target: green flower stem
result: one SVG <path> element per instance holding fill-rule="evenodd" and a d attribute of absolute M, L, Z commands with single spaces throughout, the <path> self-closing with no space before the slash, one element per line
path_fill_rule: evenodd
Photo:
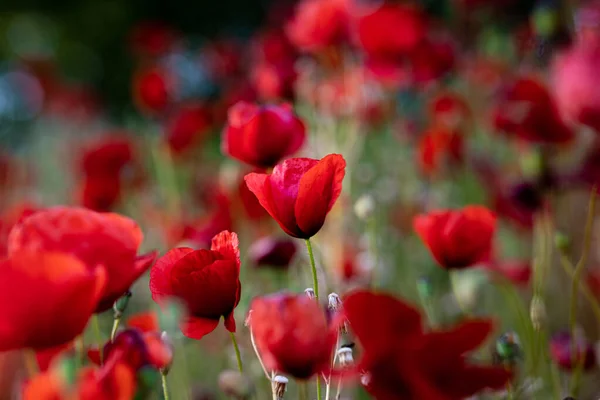
<path fill-rule="evenodd" d="M 114 341 L 115 336 L 119 326 L 121 318 L 114 318 L 113 323 L 112 329 L 111 330 L 111 334 L 110 339 L 111 337 L 111 342 Z"/>
<path fill-rule="evenodd" d="M 167 376 L 165 373 L 161 373 L 162 386 L 163 392 L 163 399 L 165 400 L 169 400 L 169 394 L 167 380 Z"/>
<path fill-rule="evenodd" d="M 97 314 L 92 315 L 92 322 L 94 333 L 95 339 L 99 349 L 99 353 L 100 363 L 102 366 L 103 362 L 103 343 L 102 336 L 99 323 L 99 318 Z"/>
<path fill-rule="evenodd" d="M 316 299 L 318 302 L 319 298 L 319 291 L 317 273 L 312 246 L 310 239 L 305 239 L 305 241 L 310 261 L 311 266 L 313 283 L 313 287 L 315 294 Z"/>
<path fill-rule="evenodd" d="M 241 373 L 243 372 L 243 368 L 240 351 L 239 348 L 237 341 L 233 332 L 230 332 L 231 339 L 232 341 L 236 356 L 239 372 Z"/>

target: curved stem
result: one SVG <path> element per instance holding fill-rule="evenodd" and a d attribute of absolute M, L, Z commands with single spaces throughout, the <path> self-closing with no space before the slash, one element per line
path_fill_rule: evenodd
<path fill-rule="evenodd" d="M 268 380 L 272 381 L 274 373 L 269 373 L 266 368 L 258 351 L 254 337 L 252 330 L 251 328 L 250 331 L 250 338 L 252 346 L 259 362 L 265 374 L 265 375 Z"/>
<path fill-rule="evenodd" d="M 114 341 L 115 336 L 118 329 L 118 327 L 120 323 L 120 318 L 114 318 L 113 323 L 113 325 L 111 331 L 111 337 L 110 335 L 111 342 Z"/>
<path fill-rule="evenodd" d="M 579 349 L 579 345 L 576 339 L 576 334 L 578 298 L 578 290 L 581 280 L 581 276 L 586 265 L 588 256 L 590 250 L 592 237 L 595 214 L 596 192 L 596 187 L 594 186 L 591 191 L 584 234 L 583 248 L 580 258 L 575 266 L 571 288 L 570 311 L 570 317 L 569 321 L 573 355 L 572 353 L 573 360 L 576 364 L 576 368 L 573 374 L 570 386 L 572 395 L 576 397 L 581 376 L 582 362 Z"/>
<path fill-rule="evenodd" d="M 240 351 L 238 346 L 237 341 L 233 332 L 230 332 L 231 339 L 233 344 L 236 356 L 239 372 L 241 373 L 243 372 L 243 368 L 242 363 Z"/>
<path fill-rule="evenodd" d="M 166 374 L 162 373 L 161 372 L 162 386 L 163 392 L 163 396 L 164 400 L 169 400 L 169 395 L 167 382 L 167 378 Z"/>
<path fill-rule="evenodd" d="M 317 375 L 316 380 L 316 384 L 317 400 L 321 400 L 321 388 L 320 377 L 321 376 Z"/>
<path fill-rule="evenodd" d="M 97 314 L 92 315 L 92 322 L 94 333 L 98 347 L 99 351 L 100 365 L 104 364 L 103 363 L 103 350 L 104 346 L 103 345 L 102 336 L 99 323 L 99 318 Z"/>
<path fill-rule="evenodd" d="M 311 266 L 313 283 L 315 295 L 317 302 L 319 299 L 319 293 L 318 280 L 316 267 L 312 246 L 310 239 L 305 239 L 305 241 L 310 261 Z"/>

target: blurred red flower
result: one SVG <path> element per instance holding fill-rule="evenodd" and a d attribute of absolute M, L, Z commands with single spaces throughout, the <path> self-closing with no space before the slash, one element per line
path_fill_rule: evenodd
<path fill-rule="evenodd" d="M 253 64 L 251 75 L 252 84 L 260 98 L 266 100 L 289 99 L 294 98 L 294 87 L 297 76 L 294 66 L 294 60 L 272 63 L 261 62 Z"/>
<path fill-rule="evenodd" d="M 223 152 L 234 158 L 256 167 L 263 168 L 273 167 L 283 158 L 290 155 L 299 150 L 305 139 L 305 126 L 301 119 L 294 114 L 290 106 L 286 105 L 278 106 L 274 105 L 262 106 L 241 102 L 229 109 L 228 122 L 223 133 L 222 144 Z"/>
<path fill-rule="evenodd" d="M 531 281 L 532 271 L 530 260 L 510 259 L 512 260 L 495 261 L 490 263 L 485 266 L 488 271 L 498 274 L 506 279 L 516 286 L 527 287 Z"/>
<path fill-rule="evenodd" d="M 395 64 L 418 48 L 424 40 L 427 32 L 427 24 L 424 16 L 418 8 L 405 4 L 386 2 L 371 13 L 361 16 L 357 22 L 357 33 L 359 43 L 369 59 L 377 60 L 377 64 Z"/>
<path fill-rule="evenodd" d="M 89 270 L 93 270 L 100 265 L 105 267 L 107 275 L 107 284 L 95 312 L 101 312 L 109 309 L 150 266 L 156 257 L 155 252 L 137 256 L 138 249 L 143 239 L 143 234 L 135 221 L 121 215 L 110 213 L 100 213 L 81 208 L 59 206 L 40 211 L 25 219 L 14 227 L 9 236 L 8 251 L 10 256 L 22 250 L 37 251 L 57 251 L 69 253 L 81 259 Z"/>
<path fill-rule="evenodd" d="M 429 213 L 416 216 L 413 222 L 414 229 L 441 267 L 447 269 L 463 269 L 488 260 L 492 249 L 493 240 L 496 228 L 496 218 L 495 214 L 483 206 L 471 205 L 458 210 L 437 210 Z"/>
<path fill-rule="evenodd" d="M 600 64 L 600 40 L 593 40 L 576 44 L 558 56 L 555 60 L 552 72 L 554 94 L 555 94 L 561 114 L 569 121 L 578 122 L 587 125 L 600 132 L 600 94 L 595 89 L 600 82 L 598 71 Z"/>
<path fill-rule="evenodd" d="M 469 107 L 465 100 L 460 96 L 454 93 L 448 92 L 442 92 L 434 97 L 430 103 L 428 108 L 430 117 L 433 119 L 434 125 L 443 127 L 452 130 L 460 128 L 464 126 L 471 116 L 471 112 Z"/>
<path fill-rule="evenodd" d="M 437 79 L 448 73 L 454 68 L 455 60 L 455 51 L 451 41 L 440 41 L 426 40 L 417 47 L 410 55 L 410 60 L 412 67 L 412 81 L 418 84 L 427 83 Z"/>
<path fill-rule="evenodd" d="M 134 77 L 133 84 L 133 97 L 136 105 L 142 112 L 152 114 L 161 113 L 165 111 L 172 99 L 172 84 L 166 72 L 158 68 L 150 68 L 138 71 Z"/>
<path fill-rule="evenodd" d="M 248 187 L 256 196 L 261 204 L 287 234 L 294 237 L 307 239 L 313 236 L 321 229 L 328 213 L 341 193 L 346 163 L 343 157 L 337 154 L 331 154 L 320 160 L 305 158 L 297 158 L 289 159 L 276 166 L 271 174 L 249 173 L 245 178 Z"/>
<path fill-rule="evenodd" d="M 418 146 L 418 163 L 422 172 L 426 175 L 432 175 L 445 170 L 444 166 L 460 164 L 463 160 L 464 146 L 463 136 L 458 132 L 441 128 L 432 128 L 425 132 L 420 139 Z"/>
<path fill-rule="evenodd" d="M 262 360 L 268 369 L 304 380 L 331 369 L 331 361 L 337 336 L 337 329 L 333 326 L 328 326 L 326 315 L 317 302 L 303 294 L 276 293 L 272 295 L 255 298 L 252 302 L 250 308 L 249 322 Z"/>
<path fill-rule="evenodd" d="M 234 315 L 234 310 L 240 299 L 241 284 L 239 280 L 240 266 L 238 239 L 235 233 L 224 231 L 214 237 L 212 241 L 211 250 L 194 250 L 190 248 L 180 248 L 172 249 L 159 259 L 152 269 L 150 275 L 150 288 L 153 300 L 160 304 L 170 297 L 180 298 L 187 305 L 189 314 L 181 326 L 182 333 L 188 337 L 198 340 L 215 329 L 219 323 L 221 317 L 225 317 L 225 328 L 231 332 L 235 332 L 236 326 Z"/>
<path fill-rule="evenodd" d="M 72 340 L 82 332 L 100 300 L 107 282 L 106 270 L 101 266 L 95 265 L 93 269 L 88 269 L 81 261 L 70 255 L 61 253 L 20 251 L 11 253 L 11 257 L 0 262 L 0 351 L 29 348 L 36 350 L 41 350 L 65 344 Z"/>
<path fill-rule="evenodd" d="M 268 267 L 280 269 L 287 269 L 289 266 L 297 251 L 297 247 L 295 242 L 287 237 L 283 238 L 279 238 L 268 236 L 255 241 L 249 248 L 249 257 L 252 261 L 253 265 L 257 267 Z"/>
<path fill-rule="evenodd" d="M 140 55 L 156 57 L 163 55 L 171 49 L 175 43 L 178 35 L 176 31 L 164 23 L 159 21 L 143 21 L 135 26 L 131 33 L 131 45 L 133 52 Z"/>
<path fill-rule="evenodd" d="M 212 119 L 209 108 L 199 104 L 192 104 L 179 108 L 167 123 L 166 130 L 166 140 L 173 153 L 177 154 L 181 154 L 197 145 L 206 135 L 211 127 Z"/>
<path fill-rule="evenodd" d="M 18 203 L 5 210 L 0 217 L 0 257 L 5 258 L 8 253 L 8 240 L 9 234 L 13 227 L 24 219 L 33 214 L 38 210 L 38 207 L 29 202 L 24 202 L 22 203 Z"/>
<path fill-rule="evenodd" d="M 297 6 L 294 17 L 287 24 L 286 31 L 292 43 L 302 51 L 314 53 L 322 51 L 334 46 L 342 44 L 349 39 L 350 17 L 350 8 L 351 2 L 348 0 L 302 0 Z"/>
<path fill-rule="evenodd" d="M 584 338 L 575 338 L 576 343 L 573 343 L 573 339 L 570 333 L 566 332 L 562 332 L 553 336 L 550 341 L 550 357 L 562 368 L 568 370 L 574 370 L 580 362 L 583 370 L 590 370 L 596 366 L 596 356 L 594 346 Z M 575 355 L 574 353 L 575 348 L 579 354 Z"/>
<path fill-rule="evenodd" d="M 551 143 L 562 144 L 570 142 L 574 137 L 574 132 L 565 124 L 560 115 L 555 101 L 545 87 L 533 78 L 526 77 L 518 79 L 509 85 L 493 112 L 493 122 L 496 129 L 509 135 L 528 142 L 539 143 Z"/>
<path fill-rule="evenodd" d="M 465 322 L 450 330 L 424 332 L 421 323 L 421 316 L 415 308 L 388 295 L 356 290 L 344 298 L 344 316 L 362 347 L 363 354 L 355 369 L 363 374 L 362 380 L 366 389 L 375 399 L 382 400 L 402 399 L 411 400 L 459 400 L 470 396 L 486 388 L 501 389 L 509 382 L 512 373 L 500 367 L 482 366 L 467 363 L 467 354 L 480 346 L 492 331 L 492 322 L 485 320 L 473 320 Z"/>

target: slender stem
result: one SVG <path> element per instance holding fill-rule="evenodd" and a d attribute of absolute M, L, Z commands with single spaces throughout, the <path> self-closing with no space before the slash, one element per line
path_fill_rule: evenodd
<path fill-rule="evenodd" d="M 233 332 L 230 332 L 231 339 L 233 344 L 236 356 L 239 372 L 243 372 L 243 368 L 242 363 L 241 356 L 237 341 Z"/>
<path fill-rule="evenodd" d="M 306 382 L 298 382 L 299 388 L 298 387 L 299 395 L 299 400 L 308 400 L 307 387 L 307 386 Z"/>
<path fill-rule="evenodd" d="M 250 338 L 253 349 L 262 368 L 264 372 L 267 379 L 271 381 L 272 381 L 274 374 L 274 372 L 270 374 L 267 370 L 258 351 L 254 337 L 254 336 L 251 328 L 250 330 Z"/>
<path fill-rule="evenodd" d="M 317 400 L 321 400 L 321 386 L 320 377 L 318 374 L 316 377 L 316 386 Z"/>
<path fill-rule="evenodd" d="M 312 246 L 310 239 L 306 239 L 305 241 L 310 261 L 311 266 L 313 283 L 315 295 L 317 302 L 319 299 L 319 293 L 318 280 L 316 267 Z"/>
<path fill-rule="evenodd" d="M 115 340 L 114 339 L 120 323 L 121 318 L 114 318 L 113 323 L 113 325 L 111 331 L 111 342 Z"/>
<path fill-rule="evenodd" d="M 590 250 L 595 216 L 596 192 L 596 187 L 594 186 L 591 191 L 585 228 L 584 235 L 582 252 L 579 260 L 575 266 L 571 288 L 570 311 L 570 318 L 569 320 L 573 355 L 572 353 L 573 360 L 577 366 L 573 374 L 570 384 L 572 395 L 576 397 L 581 376 L 581 367 L 580 352 L 576 336 L 578 297 L 578 290 L 581 280 L 581 276 L 586 265 L 588 256 Z"/>
<path fill-rule="evenodd" d="M 329 380 L 326 380 L 325 399 L 325 400 L 329 400 L 330 394 L 331 383 L 331 379 L 327 379 Z"/>
<path fill-rule="evenodd" d="M 600 305 L 592 292 L 586 283 L 582 280 L 579 285 L 579 289 L 583 294 L 586 299 L 589 303 L 598 323 L 600 323 Z M 560 256 L 561 265 L 568 276 L 573 280 L 574 274 L 574 267 L 571 262 L 568 258 L 567 255 L 562 252 L 561 251 Z"/>
<path fill-rule="evenodd" d="M 30 378 L 32 378 L 36 376 L 39 372 L 39 367 L 36 356 L 35 351 L 31 349 L 28 349 L 24 350 L 24 358 L 27 371 Z"/>
<path fill-rule="evenodd" d="M 92 315 L 92 323 L 96 342 L 98 346 L 99 352 L 100 363 L 102 366 L 103 362 L 103 347 L 104 349 L 103 343 L 102 336 L 99 323 L 99 318 L 97 314 Z"/>
<path fill-rule="evenodd" d="M 338 383 L 336 393 L 335 400 L 339 400 L 341 396 L 342 384 L 342 378 L 338 379 Z"/>
<path fill-rule="evenodd" d="M 162 385 L 163 392 L 163 396 L 164 400 L 169 400 L 169 394 L 167 380 L 167 376 L 165 373 L 161 373 Z"/>

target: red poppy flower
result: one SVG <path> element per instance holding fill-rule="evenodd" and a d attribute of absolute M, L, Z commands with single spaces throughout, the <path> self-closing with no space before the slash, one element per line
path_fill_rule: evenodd
<path fill-rule="evenodd" d="M 574 133 L 564 122 L 560 116 L 556 103 L 546 88 L 536 80 L 532 78 L 520 78 L 509 86 L 494 111 L 494 125 L 500 131 L 526 141 L 536 143 L 552 143 L 561 144 L 570 142 L 574 137 Z"/>
<path fill-rule="evenodd" d="M 166 128 L 166 140 L 171 150 L 176 154 L 180 154 L 196 146 L 207 133 L 211 126 L 211 117 L 208 109 L 204 106 L 197 104 L 192 104 L 179 109 L 171 119 Z"/>
<path fill-rule="evenodd" d="M 450 164 L 458 164 L 463 161 L 464 143 L 462 135 L 457 132 L 444 129 L 433 128 L 427 131 L 420 139 L 418 149 L 418 157 L 419 165 L 424 174 L 431 175 L 441 171 L 445 165 L 445 160 Z"/>
<path fill-rule="evenodd" d="M 105 136 L 94 142 L 89 144 L 83 151 L 83 155 L 81 159 L 81 170 L 84 176 L 92 176 L 105 175 L 118 176 L 128 164 L 135 160 L 133 143 L 126 137 L 129 134 L 125 132 L 115 132 L 107 136 Z"/>
<path fill-rule="evenodd" d="M 102 296 L 107 280 L 106 272 L 101 265 L 89 270 L 80 260 L 67 254 L 46 252 L 21 252 L 11 252 L 11 257 L 0 262 L 0 351 L 27 348 L 41 350 L 64 344 L 72 340 L 82 332 Z"/>
<path fill-rule="evenodd" d="M 238 196 L 244 211 L 247 218 L 254 221 L 262 219 L 268 216 L 268 214 L 264 208 L 260 204 L 257 198 L 248 188 L 245 180 L 241 178 L 238 188 Z"/>
<path fill-rule="evenodd" d="M 294 17 L 287 25 L 286 31 L 293 44 L 303 51 L 310 52 L 317 52 L 322 51 L 330 47 L 339 45 L 345 42 L 349 37 L 350 13 L 349 14 L 350 2 L 347 0 L 303 0 L 298 5 Z"/>
<path fill-rule="evenodd" d="M 486 265 L 488 271 L 499 274 L 515 285 L 520 286 L 528 286 L 532 275 L 532 270 L 530 260 L 520 260 L 516 259 L 514 260 L 496 261 Z"/>
<path fill-rule="evenodd" d="M 76 392 L 78 400 L 129 400 L 133 399 L 136 391 L 136 380 L 135 373 L 126 363 L 114 361 L 106 364 L 100 368 L 89 367 L 82 370 L 78 379 Z"/>
<path fill-rule="evenodd" d="M 263 207 L 278 223 L 283 230 L 291 236 L 304 239 L 312 237 L 320 230 L 328 213 L 341 193 L 346 163 L 343 157 L 337 154 L 331 154 L 320 160 L 305 158 L 295 158 L 287 160 L 276 166 L 271 174 L 249 173 L 245 178 L 248 187 L 256 196 Z"/>
<path fill-rule="evenodd" d="M 566 332 L 562 332 L 553 336 L 550 342 L 550 356 L 561 368 L 568 370 L 572 370 L 583 360 L 582 366 L 584 370 L 590 370 L 596 366 L 596 356 L 594 346 L 583 338 L 576 338 L 576 343 L 574 344 L 570 333 Z M 579 354 L 576 355 L 572 353 L 575 347 Z"/>
<path fill-rule="evenodd" d="M 294 60 L 285 61 L 277 63 L 258 62 L 253 65 L 251 76 L 252 83 L 259 97 L 264 100 L 290 99 L 294 97 L 294 86 L 297 78 L 297 74 L 294 68 Z"/>
<path fill-rule="evenodd" d="M 293 112 L 289 106 L 259 106 L 252 104 L 241 102 L 232 107 L 229 112 L 228 123 L 223 133 L 223 152 L 245 163 L 261 168 L 273 167 L 283 158 L 296 152 L 303 145 L 305 138 L 305 125 Z"/>
<path fill-rule="evenodd" d="M 455 50 L 453 44 L 449 41 L 437 41 L 427 40 L 420 44 L 410 56 L 410 60 L 412 67 L 412 78 L 413 82 L 423 84 L 436 80 L 451 72 L 454 67 L 455 61 Z"/>
<path fill-rule="evenodd" d="M 264 363 L 267 368 L 300 379 L 308 379 L 315 375 L 328 371 L 331 367 L 331 360 L 337 336 L 337 329 L 328 326 L 326 315 L 317 303 L 305 295 L 278 293 L 268 296 L 258 297 L 253 300 L 250 307 L 251 313 L 249 319 L 258 350 Z"/>
<path fill-rule="evenodd" d="M 425 39 L 427 28 L 424 16 L 419 9 L 405 4 L 386 2 L 373 12 L 359 18 L 357 25 L 357 31 L 359 42 L 363 50 L 369 58 L 377 60 L 386 60 L 393 63 L 413 52 Z"/>
<path fill-rule="evenodd" d="M 0 217 L 0 257 L 5 258 L 8 253 L 8 240 L 9 234 L 13 227 L 24 219 L 36 212 L 38 208 L 30 203 L 25 202 L 21 203 L 17 203 L 2 213 Z"/>
<path fill-rule="evenodd" d="M 69 253 L 81 259 L 91 271 L 99 265 L 105 266 L 107 275 L 107 283 L 96 311 L 101 312 L 109 309 L 150 266 L 156 256 L 155 252 L 137 256 L 138 249 L 143 239 L 143 234 L 135 221 L 120 215 L 111 213 L 100 213 L 81 208 L 59 206 L 40 211 L 25 219 L 14 227 L 9 237 L 8 251 L 10 256 L 20 250 L 41 251 L 57 251 Z"/>
<path fill-rule="evenodd" d="M 136 75 L 133 82 L 133 96 L 136 104 L 141 111 L 148 113 L 159 113 L 164 111 L 170 103 L 172 94 L 171 84 L 167 76 L 166 72 L 156 68 L 139 71 Z"/>
<path fill-rule="evenodd" d="M 297 247 L 295 242 L 288 238 L 284 238 L 264 237 L 253 243 L 249 249 L 249 256 L 253 264 L 257 267 L 269 267 L 281 269 L 286 269 L 297 252 Z"/>
<path fill-rule="evenodd" d="M 178 297 L 187 305 L 189 314 L 186 321 L 181 325 L 181 331 L 188 337 L 195 339 L 200 339 L 205 335 L 213 331 L 217 326 L 221 317 L 225 317 L 225 328 L 231 332 L 235 332 L 236 328 L 234 316 L 234 310 L 239 302 L 241 287 L 239 279 L 240 263 L 237 234 L 226 231 L 214 236 L 210 250 L 194 250 L 190 248 L 180 248 L 172 249 L 159 259 L 152 269 L 150 275 L 150 288 L 153 300 L 159 303 L 170 297 Z"/>
<path fill-rule="evenodd" d="M 428 214 L 417 215 L 413 222 L 414 229 L 441 267 L 448 269 L 461 269 L 469 267 L 489 259 L 496 227 L 496 215 L 483 206 L 468 206 L 458 210 L 446 210 L 434 211 Z"/>
<path fill-rule="evenodd" d="M 174 44 L 177 38 L 177 33 L 169 26 L 159 21 L 144 21 L 135 26 L 131 34 L 131 45 L 134 52 L 141 55 L 160 56 L 169 51 Z"/>
<path fill-rule="evenodd" d="M 23 400 L 65 400 L 67 388 L 65 383 L 60 378 L 57 373 L 53 371 L 43 373 L 39 374 L 26 382 L 23 388 Z"/>
<path fill-rule="evenodd" d="M 556 58 L 552 72 L 554 93 L 561 113 L 568 121 L 583 123 L 600 132 L 600 95 L 596 89 L 599 83 L 598 68 L 600 64 L 600 40 L 593 40 L 577 44 Z"/>
<path fill-rule="evenodd" d="M 363 381 L 368 392 L 377 400 L 392 400 L 401 398 L 408 400 L 459 400 L 472 395 L 486 388 L 497 389 L 503 388 L 510 379 L 511 374 L 503 368 L 476 365 L 467 363 L 467 354 L 481 345 L 492 330 L 492 323 L 484 320 L 472 320 L 446 331 L 424 332 L 421 325 L 421 317 L 418 311 L 409 305 L 388 295 L 371 293 L 366 291 L 356 291 L 345 297 L 343 314 L 362 347 L 363 354 L 355 370 L 363 372 Z"/>

